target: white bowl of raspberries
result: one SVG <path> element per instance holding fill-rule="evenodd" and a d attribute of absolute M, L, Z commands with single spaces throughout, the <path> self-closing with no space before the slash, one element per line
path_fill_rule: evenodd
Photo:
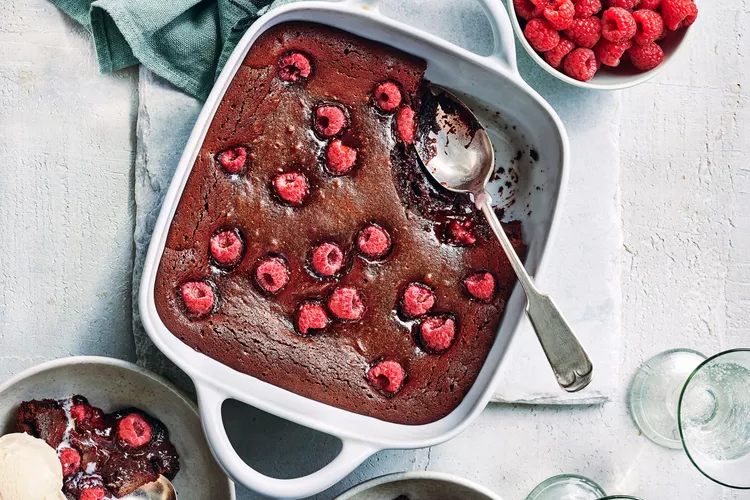
<path fill-rule="evenodd" d="M 521 43 L 529 54 L 540 66 L 559 79 L 575 86 L 601 90 L 614 90 L 633 86 L 648 80 L 663 70 L 676 53 L 698 15 L 698 8 L 693 0 L 508 0 L 512 24 Z"/>

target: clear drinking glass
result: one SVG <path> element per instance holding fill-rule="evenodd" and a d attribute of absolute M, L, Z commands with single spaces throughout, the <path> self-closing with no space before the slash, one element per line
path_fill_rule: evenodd
<path fill-rule="evenodd" d="M 526 500 L 611 500 L 615 499 L 640 500 L 635 497 L 619 495 L 607 496 L 603 489 L 593 481 L 583 476 L 572 474 L 561 474 L 547 479 L 538 485 L 528 496 Z"/>
<path fill-rule="evenodd" d="M 635 376 L 629 392 L 629 404 L 634 421 L 644 435 L 659 445 L 675 449 L 684 448 L 693 463 L 704 475 L 723 485 L 734 488 L 750 488 L 750 394 L 750 349 L 736 349 L 720 353 L 707 359 L 700 353 L 686 349 L 676 349 L 662 353 L 647 361 Z"/>

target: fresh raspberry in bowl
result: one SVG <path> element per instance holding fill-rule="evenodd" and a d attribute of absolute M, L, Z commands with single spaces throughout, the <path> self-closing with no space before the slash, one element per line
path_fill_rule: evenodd
<path fill-rule="evenodd" d="M 451 315 L 442 315 L 429 317 L 423 320 L 419 327 L 419 342 L 428 351 L 436 354 L 441 353 L 448 349 L 452 344 L 455 338 L 456 332 L 456 321 Z"/>
<path fill-rule="evenodd" d="M 286 262 L 283 258 L 275 256 L 267 256 L 261 260 L 255 271 L 255 278 L 257 283 L 263 291 L 269 294 L 275 294 L 285 287 L 290 278 L 290 269 Z"/>
<path fill-rule="evenodd" d="M 573 18 L 569 19 L 570 6 L 563 0 L 507 0 L 512 12 L 511 21 L 522 45 L 537 63 L 559 79 L 576 86 L 606 90 L 613 90 L 639 84 L 654 76 L 676 52 L 686 35 L 686 28 L 694 23 L 698 15 L 698 7 L 694 0 L 572 0 Z"/>
<path fill-rule="evenodd" d="M 369 383 L 380 392 L 387 396 L 392 396 L 399 392 L 403 386 L 406 376 L 406 372 L 400 363 L 396 361 L 387 359 L 382 359 L 375 362 L 368 370 L 366 377 Z"/>
<path fill-rule="evenodd" d="M 219 231 L 211 238 L 209 248 L 211 256 L 216 263 L 221 267 L 228 268 L 235 266 L 241 261 L 244 248 L 244 244 L 238 230 L 232 229 L 228 229 Z"/>
<path fill-rule="evenodd" d="M 369 224 L 358 233 L 357 240 L 357 247 L 362 254 L 369 259 L 374 260 L 379 260 L 386 256 L 390 251 L 392 244 L 390 236 L 386 230 L 376 224 Z"/>
<path fill-rule="evenodd" d="M 201 281 L 190 281 L 183 284 L 179 289 L 180 296 L 189 316 L 195 319 L 203 318 L 213 310 L 215 303 L 215 297 L 213 289 L 207 282 Z"/>

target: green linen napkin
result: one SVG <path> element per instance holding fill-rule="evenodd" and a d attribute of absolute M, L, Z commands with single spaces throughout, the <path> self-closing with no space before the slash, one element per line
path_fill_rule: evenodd
<path fill-rule="evenodd" d="M 55 5 L 85 27 L 92 35 L 100 68 L 104 74 L 140 63 L 182 90 L 199 99 L 205 100 L 229 55 L 250 24 L 269 7 L 295 0 L 268 0 L 49 0 Z"/>

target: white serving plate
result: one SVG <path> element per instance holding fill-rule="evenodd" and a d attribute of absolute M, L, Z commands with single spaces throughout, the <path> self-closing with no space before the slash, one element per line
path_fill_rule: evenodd
<path fill-rule="evenodd" d="M 0 385 L 0 436 L 14 431 L 16 412 L 20 402 L 35 399 L 59 399 L 79 394 L 89 399 L 91 404 L 109 412 L 131 407 L 142 409 L 164 423 L 169 431 L 171 440 L 180 455 L 180 471 L 175 478 L 174 485 L 180 500 L 236 500 L 234 486 L 212 457 L 208 444 L 201 432 L 201 422 L 196 406 L 177 389 L 164 379 L 133 364 L 112 358 L 80 356 L 60 359 L 35 366 L 17 375 Z"/>
<path fill-rule="evenodd" d="M 313 495 L 340 481 L 369 456 L 382 449 L 427 447 L 451 439 L 467 427 L 481 412 L 491 397 L 508 344 L 524 313 L 525 299 L 522 290 L 516 289 L 510 299 L 496 340 L 476 381 L 460 405 L 446 417 L 430 424 L 415 426 L 394 424 L 343 410 L 308 399 L 234 370 L 194 350 L 182 342 L 165 327 L 155 308 L 154 283 L 170 225 L 189 174 L 217 108 L 235 73 L 255 40 L 270 27 L 289 21 L 309 21 L 332 26 L 366 38 L 382 42 L 428 61 L 426 78 L 470 98 L 472 107 L 483 118 L 498 152 L 498 163 L 506 168 L 516 142 L 523 139 L 538 149 L 540 160 L 519 166 L 520 180 L 513 196 L 516 202 L 506 210 L 506 218 L 523 220 L 524 239 L 528 246 L 527 269 L 538 278 L 542 269 L 544 251 L 554 232 L 567 176 L 568 140 L 560 119 L 548 104 L 522 80 L 516 69 L 513 33 L 507 13 L 499 0 L 480 0 L 492 27 L 495 40 L 493 55 L 479 56 L 435 36 L 389 18 L 378 11 L 377 0 L 346 0 L 336 3 L 313 1 L 297 3 L 273 9 L 250 27 L 229 59 L 197 120 L 168 191 L 153 234 L 145 263 L 140 292 L 140 311 L 145 329 L 157 347 L 191 377 L 197 388 L 204 430 L 219 462 L 234 480 L 264 495 L 279 498 L 299 498 Z M 307 476 L 293 479 L 276 479 L 260 474 L 245 463 L 233 449 L 222 421 L 221 408 L 226 399 L 235 399 L 275 415 L 342 439 L 342 451 L 329 465 Z M 515 133 L 506 132 L 503 122 L 516 124 Z M 501 112 L 501 120 L 494 119 L 495 111 Z"/>
<path fill-rule="evenodd" d="M 402 495 L 406 496 L 410 500 L 503 500 L 499 496 L 486 488 L 460 477 L 444 473 L 420 471 L 412 471 L 391 474 L 375 478 L 358 485 L 338 496 L 335 500 L 393 500 Z"/>

